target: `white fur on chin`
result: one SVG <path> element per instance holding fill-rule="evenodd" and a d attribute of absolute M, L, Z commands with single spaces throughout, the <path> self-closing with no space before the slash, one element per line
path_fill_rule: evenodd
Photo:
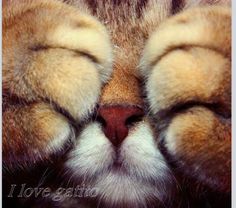
<path fill-rule="evenodd" d="M 103 133 L 99 123 L 92 123 L 87 126 L 80 135 L 76 146 L 69 154 L 69 158 L 66 163 L 66 169 L 69 169 L 70 174 L 75 176 L 74 179 L 79 178 L 90 178 L 89 185 L 97 188 L 99 197 L 103 203 L 111 205 L 124 204 L 130 204 L 135 205 L 134 207 L 144 206 L 149 199 L 163 202 L 168 194 L 169 185 L 171 184 L 172 180 L 169 170 L 163 157 L 157 147 L 155 143 L 151 128 L 149 127 L 148 123 L 141 122 L 131 129 L 128 136 L 119 149 L 119 154 L 117 154 L 112 145 Z M 113 164 L 115 160 L 121 161 L 121 166 L 118 168 L 113 168 Z"/>

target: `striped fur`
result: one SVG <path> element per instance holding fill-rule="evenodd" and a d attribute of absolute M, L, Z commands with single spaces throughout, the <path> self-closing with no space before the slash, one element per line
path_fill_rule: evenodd
<path fill-rule="evenodd" d="M 62 208 L 85 207 L 139 208 L 148 207 L 163 208 L 208 207 L 228 207 L 230 203 L 231 181 L 231 82 L 231 25 L 230 0 L 132 0 L 3 0 L 3 153 L 4 175 L 4 206 L 43 207 L 58 207 Z M 102 125 L 96 118 L 96 107 L 109 105 L 136 106 L 145 110 L 145 116 L 131 127 L 127 137 L 118 150 L 113 147 L 102 131 Z M 13 183 L 20 185 L 25 183 L 30 187 L 38 186 L 49 187 L 52 191 L 48 197 L 29 198 L 7 197 Z M 98 188 L 97 196 L 85 198 L 64 198 L 56 191 L 60 187 L 75 187 L 77 184 Z M 117 160 L 122 162 L 119 168 L 115 167 Z M 55 196 L 62 199 L 55 200 Z"/>

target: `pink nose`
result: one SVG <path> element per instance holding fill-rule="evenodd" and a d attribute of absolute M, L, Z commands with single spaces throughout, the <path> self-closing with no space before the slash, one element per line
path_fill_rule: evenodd
<path fill-rule="evenodd" d="M 119 146 L 124 140 L 127 136 L 129 132 L 129 128 L 135 123 L 141 120 L 144 114 L 142 109 L 134 106 L 100 106 L 98 110 L 98 115 L 97 120 L 102 123 L 103 127 L 103 131 L 106 136 L 115 147 L 119 147 Z"/>

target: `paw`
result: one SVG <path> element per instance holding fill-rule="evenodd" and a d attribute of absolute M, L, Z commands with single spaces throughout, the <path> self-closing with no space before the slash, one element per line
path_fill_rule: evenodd
<path fill-rule="evenodd" d="M 78 123 L 83 121 L 92 113 L 100 95 L 101 88 L 110 76 L 112 67 L 112 51 L 108 34 L 103 26 L 94 18 L 69 6 L 57 1 L 36 1 L 32 3 L 23 1 L 16 6 L 6 3 L 3 9 L 3 93 L 7 101 L 5 106 L 3 115 L 4 129 L 4 160 L 9 162 L 13 161 L 20 164 L 25 164 L 30 157 L 35 162 L 41 159 L 48 158 L 50 154 L 59 150 L 68 138 L 72 131 L 67 118 L 71 118 Z M 63 116 L 54 107 L 64 113 Z"/>
<path fill-rule="evenodd" d="M 146 79 L 146 87 L 147 97 L 153 117 L 155 121 L 155 125 L 160 134 L 159 138 L 162 139 L 168 155 L 175 160 L 183 173 L 201 183 L 210 187 L 215 190 L 224 191 L 230 191 L 230 185 L 231 123 L 231 33 L 231 20 L 230 9 L 222 7 L 209 7 L 207 8 L 196 8 L 182 13 L 168 20 L 152 35 L 145 48 L 141 62 L 141 72 Z"/>
<path fill-rule="evenodd" d="M 3 28 L 3 80 L 4 90 L 30 101 L 34 100 L 46 100 L 53 102 L 61 108 L 66 111 L 76 119 L 83 119 L 93 108 L 98 99 L 102 85 L 109 78 L 111 71 L 111 48 L 108 35 L 104 27 L 95 19 L 67 5 L 54 1 L 36 1 L 35 3 L 18 5 L 19 9 L 6 7 L 5 12 Z M 12 16 L 8 15 L 13 12 Z"/>
<path fill-rule="evenodd" d="M 50 160 L 51 155 L 60 151 L 63 152 L 65 146 L 68 142 L 72 142 L 74 138 L 74 131 L 72 127 L 64 116 L 54 110 L 50 105 L 43 103 L 37 103 L 19 108 L 14 107 L 14 108 L 5 110 L 3 114 L 3 162 L 4 168 L 11 170 L 20 167 L 26 167 L 31 166 L 37 162 L 43 160 Z"/>

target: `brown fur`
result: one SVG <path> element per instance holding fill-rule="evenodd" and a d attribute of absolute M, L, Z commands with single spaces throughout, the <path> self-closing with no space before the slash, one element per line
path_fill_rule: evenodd
<path fill-rule="evenodd" d="M 18 1 L 3 1 L 3 159 L 5 167 L 13 170 L 22 166 L 26 168 L 40 161 L 50 160 L 51 155 L 61 150 L 69 137 L 75 133 L 74 122 L 78 126 L 91 117 L 96 105 L 108 105 L 137 106 L 141 108 L 150 108 L 150 114 L 145 116 L 145 120 L 153 120 L 152 125 L 158 133 L 157 141 L 164 140 L 164 147 L 168 156 L 176 161 L 181 174 L 215 191 L 229 194 L 231 189 L 231 82 L 231 18 L 230 9 L 224 6 L 189 9 L 190 7 L 217 4 L 230 5 L 230 1 L 197 1 L 181 1 L 177 6 L 168 1 L 155 0 L 143 1 L 112 1 L 68 0 L 64 3 L 55 0 L 45 1 L 22 0 Z M 143 99 L 142 81 L 145 85 L 147 99 Z M 187 9 L 177 16 L 170 17 L 174 12 Z M 56 137 L 62 138 L 55 141 Z"/>
<path fill-rule="evenodd" d="M 231 148 L 231 39 L 231 18 L 229 8 L 215 7 L 214 8 L 196 9 L 189 10 L 170 19 L 166 23 L 159 27 L 149 40 L 144 51 L 141 63 L 141 69 L 144 76 L 147 77 L 147 90 L 152 112 L 155 118 L 161 120 L 166 118 L 162 115 L 170 116 L 171 120 L 163 134 L 165 138 L 165 146 L 170 155 L 178 162 L 185 172 L 212 187 L 226 192 L 230 192 L 231 183 L 230 178 L 231 166 L 230 162 Z M 196 105 L 202 106 L 202 114 L 193 110 Z M 207 109 L 211 109 L 214 113 L 210 116 L 205 115 L 209 113 Z M 158 127 L 162 121 L 157 121 L 156 126 Z M 217 167 L 216 162 L 220 163 Z M 214 62 L 214 68 L 211 67 Z M 204 169 L 204 173 L 200 172 Z"/>

